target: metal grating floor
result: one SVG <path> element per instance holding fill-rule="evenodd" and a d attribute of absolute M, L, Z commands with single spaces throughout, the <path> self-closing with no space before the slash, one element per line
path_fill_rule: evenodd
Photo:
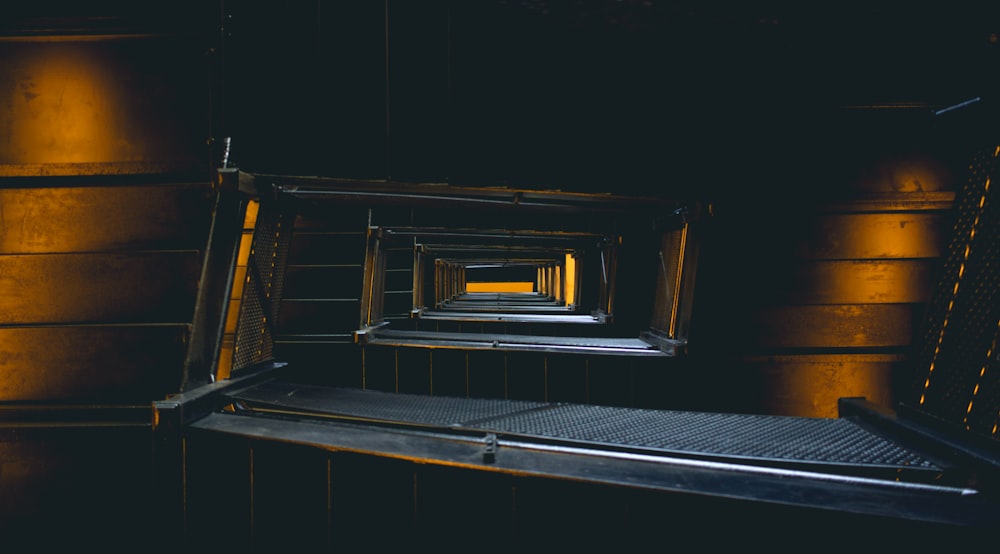
<path fill-rule="evenodd" d="M 279 381 L 273 381 L 236 392 L 233 396 L 260 409 L 297 411 L 362 420 L 436 427 L 464 427 L 479 421 L 487 421 L 544 407 L 548 404 L 534 402 L 442 397 L 429 397 L 414 395 L 393 394 L 362 390 L 301 385 Z"/>
<path fill-rule="evenodd" d="M 623 446 L 669 452 L 695 453 L 747 459 L 876 466 L 936 469 L 935 464 L 864 428 L 849 419 L 822 419 L 713 413 L 646 410 L 580 405 L 557 405 L 548 410 L 514 415 L 490 423 L 491 430 L 500 433 L 539 436 L 612 446 Z"/>
<path fill-rule="evenodd" d="M 389 340 L 398 339 L 442 340 L 460 342 L 478 342 L 494 344 L 525 345 L 547 345 L 556 346 L 643 350 L 651 350 L 656 348 L 639 338 L 623 337 L 592 337 L 527 335 L 488 333 L 460 333 L 438 332 L 429 333 L 417 331 L 393 330 L 377 331 L 376 338 Z"/>
<path fill-rule="evenodd" d="M 489 433 L 507 437 L 562 442 L 576 445 L 653 453 L 710 457 L 734 460 L 784 463 L 939 473 L 943 469 L 932 461 L 846 418 L 833 419 L 637 409 L 588 405 L 504 400 L 422 396 L 304 385 L 272 380 L 238 391 L 231 395 L 257 411 L 287 413 L 304 416 L 335 418 Z"/>

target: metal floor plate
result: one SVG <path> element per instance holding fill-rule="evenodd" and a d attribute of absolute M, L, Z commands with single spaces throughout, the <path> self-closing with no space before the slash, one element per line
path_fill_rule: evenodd
<path fill-rule="evenodd" d="M 270 381 L 238 391 L 231 395 L 257 410 L 291 413 L 309 417 L 324 417 L 497 434 L 501 436 L 656 454 L 683 455 L 737 460 L 908 471 L 938 473 L 943 469 L 930 460 L 846 418 L 836 419 L 640 409 L 574 404 L 411 395 L 305 385 L 279 381 Z"/>
<path fill-rule="evenodd" d="M 441 397 L 428 397 L 417 395 L 392 394 L 372 391 L 302 385 L 280 381 L 272 381 L 236 392 L 233 396 L 262 409 L 279 410 L 285 409 L 361 420 L 438 427 L 463 427 L 479 421 L 489 421 L 511 415 L 544 408 L 549 405 L 539 402 Z"/>
<path fill-rule="evenodd" d="M 655 347 L 639 338 L 620 337 L 545 336 L 490 333 L 469 333 L 429 332 L 398 330 L 383 330 L 376 333 L 378 337 L 384 339 L 419 339 L 428 338 L 460 342 L 479 342 L 518 345 L 537 344 L 543 344 L 555 346 L 646 350 L 653 350 Z"/>
<path fill-rule="evenodd" d="M 938 469 L 933 463 L 869 431 L 849 419 L 826 419 L 736 414 L 645 410 L 583 405 L 557 405 L 548 410 L 514 415 L 490 422 L 491 429 L 498 433 L 549 437 L 579 442 L 671 452 L 695 453 L 747 459 L 806 462 L 828 464 Z"/>

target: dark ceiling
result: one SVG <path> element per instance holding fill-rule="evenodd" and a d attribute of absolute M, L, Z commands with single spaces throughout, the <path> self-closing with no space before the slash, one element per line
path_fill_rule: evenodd
<path fill-rule="evenodd" d="M 180 60 L 211 90 L 212 139 L 231 135 L 233 163 L 260 172 L 600 191 L 714 194 L 792 180 L 866 150 L 948 145 L 968 135 L 968 128 L 943 123 L 932 112 L 973 99 L 986 106 L 996 93 L 1000 3 L 837 2 L 654 0 L 422 0 L 293 0 L 285 2 L 180 2 L 157 4 L 105 0 L 86 2 L 42 0 L 8 7 L 0 31 L 9 37 L 52 34 L 179 33 L 203 42 L 210 59 Z"/>

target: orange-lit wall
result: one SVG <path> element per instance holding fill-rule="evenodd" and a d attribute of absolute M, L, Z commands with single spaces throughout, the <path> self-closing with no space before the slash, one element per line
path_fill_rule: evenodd
<path fill-rule="evenodd" d="M 0 79 L 0 124 L 5 131 L 0 136 L 0 176 L 27 176 L 203 172 L 206 177 L 209 128 L 206 87 L 208 76 L 203 52 L 189 41 L 171 37 L 121 38 L 58 37 L 0 41 Z"/>
<path fill-rule="evenodd" d="M 149 536 L 150 512 L 142 508 L 151 499 L 150 403 L 177 392 L 182 384 L 212 211 L 213 190 L 208 168 L 210 121 L 208 74 L 211 62 L 205 38 L 179 32 L 158 20 L 156 33 L 132 19 L 116 19 L 110 2 L 89 10 L 85 2 L 66 3 L 67 12 L 49 12 L 58 2 L 6 4 L 0 23 L 0 408 L 9 416 L 0 433 L 0 547 L 4 551 L 60 550 L 68 546 L 104 544 L 111 550 L 133 550 Z M 46 17 L 17 19 L 28 13 Z"/>
<path fill-rule="evenodd" d="M 844 146 L 836 181 L 839 192 L 832 198 L 796 202 L 792 197 L 777 200 L 766 218 L 746 206 L 721 206 L 718 223 L 725 231 L 707 241 L 698 285 L 711 296 L 694 310 L 698 323 L 691 346 L 695 351 L 706 341 L 728 350 L 726 379 L 734 390 L 744 390 L 742 398 L 734 397 L 734 404 L 744 403 L 749 410 L 784 415 L 836 417 L 838 398 L 859 396 L 891 408 L 895 403 L 894 388 L 906 370 L 923 311 L 936 280 L 937 269 L 948 239 L 950 206 L 955 188 L 964 177 L 959 167 L 945 167 L 938 154 L 913 144 L 913 138 L 895 134 L 892 152 Z"/>
<path fill-rule="evenodd" d="M 532 292 L 534 289 L 534 282 L 466 282 L 466 291 L 469 292 Z"/>

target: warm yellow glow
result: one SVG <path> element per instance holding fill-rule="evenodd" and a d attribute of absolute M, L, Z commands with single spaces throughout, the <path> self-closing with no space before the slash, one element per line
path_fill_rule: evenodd
<path fill-rule="evenodd" d="M 244 286 L 249 279 L 247 272 L 247 266 L 251 250 L 253 230 L 256 224 L 259 210 L 259 201 L 253 198 L 247 205 L 242 234 L 237 259 L 237 264 L 234 277 L 224 332 L 224 344 L 220 353 L 218 366 L 216 372 L 216 380 L 223 380 L 229 378 L 232 364 L 236 326 Z"/>
<path fill-rule="evenodd" d="M 259 201 L 255 199 L 249 201 L 246 210 L 244 225 L 244 229 L 250 230 L 254 228 L 257 218 L 259 210 Z"/>
<path fill-rule="evenodd" d="M 565 294 L 566 304 L 576 304 L 576 293 L 575 289 L 576 279 L 576 264 L 575 257 L 570 254 L 566 254 L 565 259 L 565 275 L 566 283 Z"/>
<path fill-rule="evenodd" d="M 986 374 L 988 363 L 986 361 L 981 367 L 978 377 L 979 381 L 975 384 L 971 399 L 968 404 L 966 414 L 963 420 L 964 423 L 968 424 L 968 420 L 973 408 L 974 402 L 980 390 L 980 385 Z M 996 337 L 986 353 L 985 360 L 991 360 L 997 347 Z M 998 321 L 998 327 L 1000 327 L 1000 321 Z"/>
<path fill-rule="evenodd" d="M 530 292 L 534 292 L 534 283 L 530 282 L 466 282 L 466 291 L 472 293 L 499 293 Z"/>
<path fill-rule="evenodd" d="M 562 292 L 563 292 L 561 266 L 556 265 L 554 268 L 554 279 L 556 284 L 554 293 L 557 301 L 563 301 Z"/>
<path fill-rule="evenodd" d="M 762 378 L 768 400 L 768 412 L 777 415 L 836 418 L 838 414 L 838 399 L 843 397 L 863 396 L 878 404 L 885 404 L 893 398 L 892 387 L 892 369 L 897 360 L 890 356 L 862 355 L 794 355 L 760 358 Z"/>
<path fill-rule="evenodd" d="M 127 161 L 135 146 L 127 143 L 119 129 L 123 117 L 118 100 L 117 75 L 91 53 L 60 44 L 25 50 L 12 68 L 11 93 L 7 99 L 9 114 L 7 133 L 17 141 L 13 159 L 4 161 L 19 163 L 91 163 Z"/>

